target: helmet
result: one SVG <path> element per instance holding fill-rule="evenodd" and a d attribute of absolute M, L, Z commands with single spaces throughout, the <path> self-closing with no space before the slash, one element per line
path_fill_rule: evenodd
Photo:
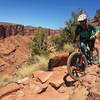
<path fill-rule="evenodd" d="M 78 17 L 77 21 L 85 21 L 83 20 L 87 19 L 87 15 L 86 14 L 82 14 Z"/>

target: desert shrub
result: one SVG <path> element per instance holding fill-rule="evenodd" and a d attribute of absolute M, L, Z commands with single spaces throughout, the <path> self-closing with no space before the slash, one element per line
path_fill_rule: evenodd
<path fill-rule="evenodd" d="M 35 35 L 34 33 L 34 37 L 32 41 L 30 46 L 32 50 L 31 57 L 32 58 L 34 58 L 35 55 L 48 55 L 49 52 L 48 47 L 48 42 L 47 38 L 48 38 L 47 34 L 44 29 L 40 28 L 38 28 L 38 31 Z"/>

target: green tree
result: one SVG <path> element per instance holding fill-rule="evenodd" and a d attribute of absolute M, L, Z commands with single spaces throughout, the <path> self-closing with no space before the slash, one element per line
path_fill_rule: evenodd
<path fill-rule="evenodd" d="M 48 53 L 48 48 L 47 37 L 48 37 L 46 32 L 45 31 L 45 30 L 40 27 L 39 27 L 37 32 L 38 33 L 34 34 L 34 37 L 32 41 L 31 46 L 32 51 L 31 56 L 34 57 L 34 55 L 44 55 Z"/>
<path fill-rule="evenodd" d="M 62 27 L 59 31 L 59 34 L 58 34 L 52 38 L 52 40 L 56 48 L 56 50 L 62 50 L 64 45 L 64 43 L 68 42 L 67 41 L 67 37 L 66 36 L 68 35 L 65 35 L 66 33 L 65 34 Z"/>
<path fill-rule="evenodd" d="M 100 17 L 100 9 L 97 9 L 96 12 L 96 16 L 99 17 Z"/>

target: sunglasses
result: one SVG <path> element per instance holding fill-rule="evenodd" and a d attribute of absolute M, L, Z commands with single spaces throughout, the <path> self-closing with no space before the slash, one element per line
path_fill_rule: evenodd
<path fill-rule="evenodd" d="M 87 22 L 87 20 L 82 20 L 84 21 L 79 21 L 80 23 Z"/>

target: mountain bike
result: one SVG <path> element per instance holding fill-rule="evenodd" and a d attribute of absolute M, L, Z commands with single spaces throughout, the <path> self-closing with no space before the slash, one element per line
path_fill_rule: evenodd
<path fill-rule="evenodd" d="M 72 52 L 68 58 L 67 63 L 67 68 L 68 72 L 72 79 L 76 80 L 77 81 L 78 80 L 85 75 L 86 68 L 91 64 L 98 64 L 99 62 L 99 52 L 97 48 L 95 46 L 93 50 L 93 54 L 91 57 L 90 52 L 89 46 L 86 47 L 88 51 L 84 53 L 82 51 L 79 45 L 78 50 L 79 51 L 76 51 Z M 89 59 L 89 58 L 91 58 L 91 63 Z"/>

